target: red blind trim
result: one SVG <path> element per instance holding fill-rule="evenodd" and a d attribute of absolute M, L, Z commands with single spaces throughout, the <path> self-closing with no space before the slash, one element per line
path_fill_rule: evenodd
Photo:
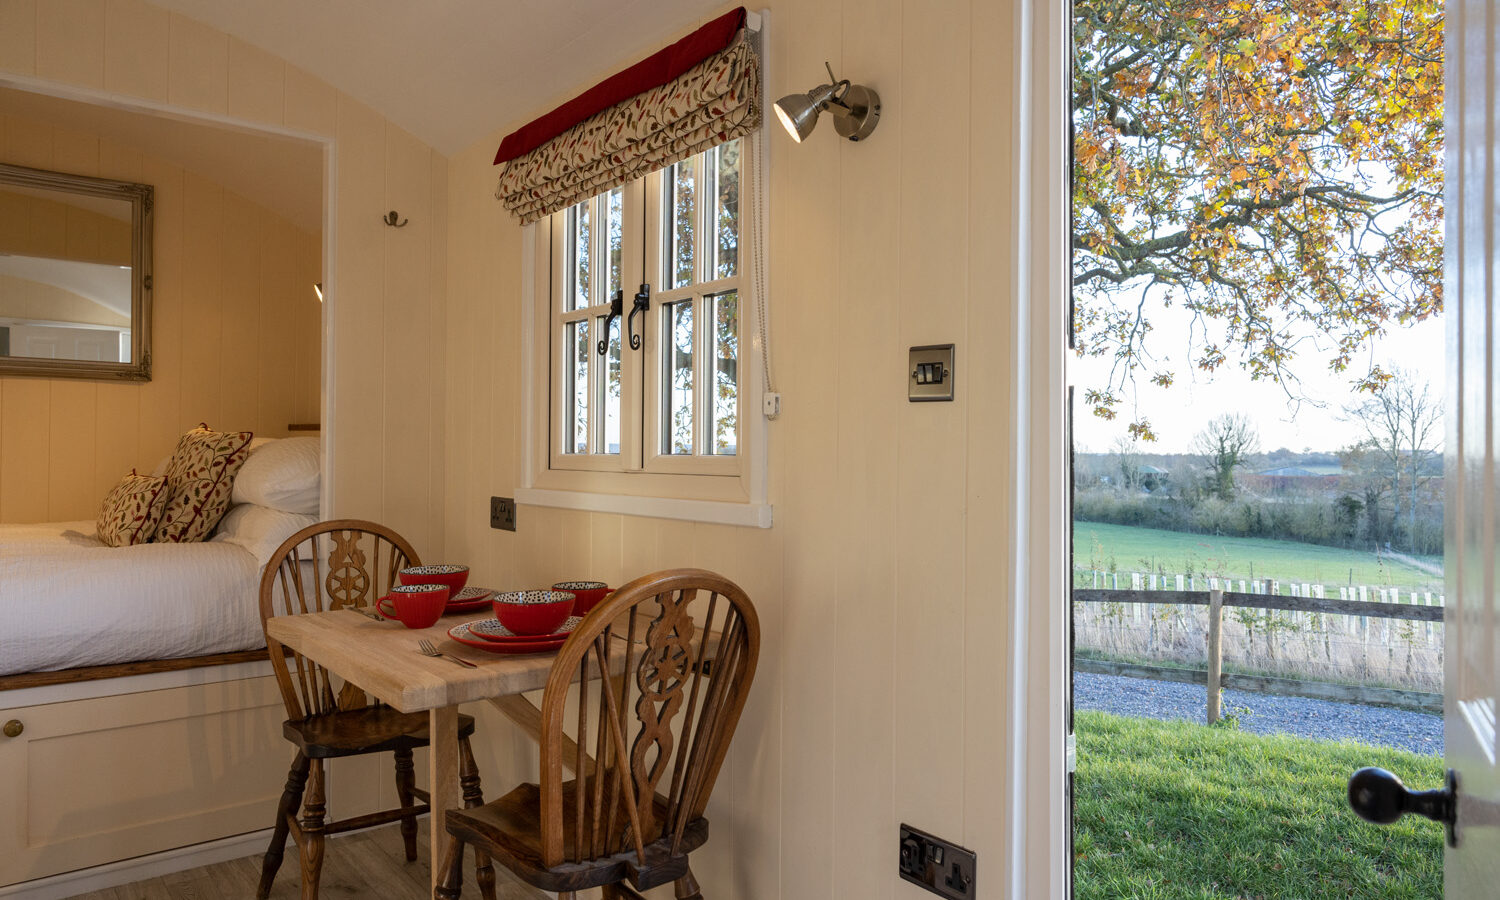
<path fill-rule="evenodd" d="M 711 56 L 724 50 L 745 23 L 746 11 L 740 7 L 712 21 L 673 44 L 596 85 L 573 99 L 516 130 L 503 139 L 494 161 L 496 165 L 524 155 L 541 146 L 586 119 L 644 92 L 668 83 Z"/>

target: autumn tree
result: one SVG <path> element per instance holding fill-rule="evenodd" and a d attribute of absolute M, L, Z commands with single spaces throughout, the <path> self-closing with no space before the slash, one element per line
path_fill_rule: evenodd
<path fill-rule="evenodd" d="M 1378 367 L 1355 367 L 1356 353 L 1384 330 L 1428 318 L 1441 310 L 1443 1 L 1439 0 L 1075 0 L 1073 229 L 1074 334 L 1078 352 L 1113 360 L 1109 382 L 1086 389 L 1085 400 L 1100 417 L 1115 418 L 1123 388 L 1141 375 L 1165 387 L 1178 376 L 1153 353 L 1152 321 L 1166 305 L 1181 304 L 1193 319 L 1192 365 L 1209 373 L 1230 361 L 1295 391 L 1291 361 L 1319 345 L 1324 363 L 1366 391 L 1379 387 L 1391 377 Z M 1135 421 L 1129 432 L 1152 439 L 1150 422 Z"/>
<path fill-rule="evenodd" d="M 1213 419 L 1194 438 L 1193 449 L 1204 456 L 1209 470 L 1208 487 L 1210 493 L 1224 500 L 1232 500 L 1235 494 L 1234 472 L 1247 462 L 1248 457 L 1259 449 L 1259 439 L 1251 420 L 1243 414 L 1225 413 Z"/>

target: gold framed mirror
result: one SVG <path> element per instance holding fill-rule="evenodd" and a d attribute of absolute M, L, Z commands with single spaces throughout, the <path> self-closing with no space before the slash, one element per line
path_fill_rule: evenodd
<path fill-rule="evenodd" d="M 0 374 L 149 382 L 151 370 L 152 215 L 154 189 L 149 185 L 0 164 Z"/>

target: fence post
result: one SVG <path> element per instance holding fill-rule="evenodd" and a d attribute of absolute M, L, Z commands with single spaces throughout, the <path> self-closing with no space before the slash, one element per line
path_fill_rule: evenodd
<path fill-rule="evenodd" d="M 1223 591 L 1218 589 L 1210 590 L 1210 600 L 1208 614 L 1207 641 L 1207 723 L 1211 725 L 1219 720 L 1221 711 L 1222 637 L 1222 613 Z"/>

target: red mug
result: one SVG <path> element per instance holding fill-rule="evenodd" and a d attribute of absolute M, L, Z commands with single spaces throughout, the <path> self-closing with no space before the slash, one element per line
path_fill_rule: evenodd
<path fill-rule="evenodd" d="M 388 619 L 401 621 L 406 627 L 415 629 L 426 628 L 434 625 L 444 612 L 449 595 L 449 586 L 438 584 L 420 584 L 416 585 L 399 585 L 392 588 L 390 593 L 375 603 L 376 612 Z"/>

